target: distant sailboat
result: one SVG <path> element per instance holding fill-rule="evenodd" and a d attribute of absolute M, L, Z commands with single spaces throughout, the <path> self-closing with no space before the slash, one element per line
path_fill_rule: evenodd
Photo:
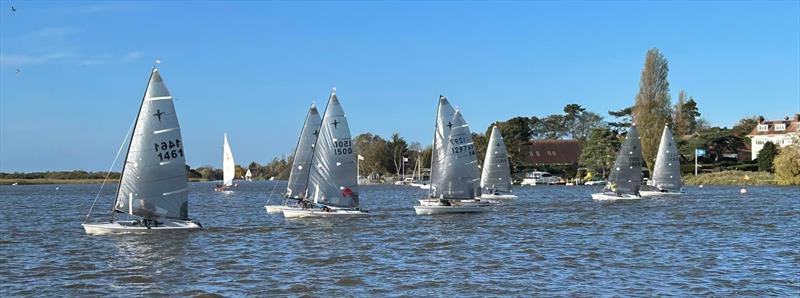
<path fill-rule="evenodd" d="M 247 169 L 247 170 L 244 177 L 245 179 L 245 181 L 252 181 L 252 173 L 250 169 Z"/>
<path fill-rule="evenodd" d="M 459 111 L 455 111 L 444 96 L 440 96 L 437 112 L 437 117 L 432 155 L 431 186 L 428 198 L 419 200 L 420 206 L 414 206 L 416 213 L 421 215 L 451 213 L 463 213 L 482 212 L 489 203 L 480 201 L 480 179 L 474 145 L 469 128 Z"/>
<path fill-rule="evenodd" d="M 292 166 L 286 191 L 284 195 L 284 199 L 282 205 L 265 205 L 267 213 L 279 213 L 288 208 L 297 208 L 302 207 L 298 204 L 306 199 L 306 192 L 310 168 L 315 146 L 322 121 L 316 106 L 312 104 L 308 112 L 295 149 Z"/>
<path fill-rule="evenodd" d="M 619 151 L 613 167 L 609 176 L 608 183 L 602 193 L 598 193 L 592 194 L 592 199 L 598 200 L 641 199 L 639 191 L 642 183 L 642 169 L 643 161 L 639 136 L 638 131 L 634 123 L 627 133 L 626 138 Z"/>
<path fill-rule="evenodd" d="M 284 209 L 283 213 L 286 218 L 309 217 L 358 216 L 368 214 L 360 208 L 359 189 L 357 179 L 356 151 L 351 136 L 346 116 L 334 91 L 330 95 L 314 149 L 307 186 L 308 199 L 313 198 L 314 207 L 304 206 L 300 209 L 294 208 Z"/>
<path fill-rule="evenodd" d="M 171 96 L 163 81 L 158 69 L 154 67 L 149 80 L 128 145 L 125 162 L 122 169 L 122 177 L 116 193 L 110 221 L 102 223 L 82 223 L 87 234 L 128 233 L 182 231 L 202 229 L 201 225 L 189 218 L 188 201 L 188 188 L 184 150 L 179 124 Z M 139 218 L 132 220 L 120 220 L 116 218 L 117 213 L 125 213 Z"/>
<path fill-rule="evenodd" d="M 233 182 L 235 175 L 235 163 L 230 145 L 228 140 L 227 133 L 224 134 L 223 149 L 223 185 L 217 185 L 214 190 L 219 192 L 228 193 L 232 193 L 232 188 L 238 186 L 238 185 Z"/>
<path fill-rule="evenodd" d="M 482 199 L 497 200 L 514 199 L 518 197 L 510 193 L 512 183 L 507 150 L 502 136 L 497 126 L 493 126 L 491 135 L 488 143 L 481 176 Z"/>
<path fill-rule="evenodd" d="M 643 196 L 655 196 L 678 195 L 683 194 L 680 167 L 679 153 L 673 136 L 668 126 L 664 127 L 653 173 L 652 185 L 647 187 L 639 193 Z"/>

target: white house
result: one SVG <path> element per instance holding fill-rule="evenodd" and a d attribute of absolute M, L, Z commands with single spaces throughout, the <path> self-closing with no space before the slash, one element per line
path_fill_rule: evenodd
<path fill-rule="evenodd" d="M 759 152 L 767 142 L 771 142 L 779 147 L 783 147 L 793 143 L 794 142 L 800 140 L 800 112 L 793 117 L 794 118 L 786 117 L 781 120 L 765 121 L 763 117 L 759 117 L 759 123 L 748 136 L 751 140 L 751 155 L 752 159 L 756 159 Z"/>

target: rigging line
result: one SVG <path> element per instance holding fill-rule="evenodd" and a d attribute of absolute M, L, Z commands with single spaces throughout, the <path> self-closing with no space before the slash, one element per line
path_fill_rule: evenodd
<path fill-rule="evenodd" d="M 124 136 L 123 141 L 119 148 L 117 153 L 104 179 L 96 196 L 83 222 L 86 223 L 88 220 L 98 199 L 101 194 L 106 183 L 119 157 L 124 146 L 127 142 L 127 136 L 131 133 L 136 123 L 136 119 L 132 124 L 128 131 Z"/>
<path fill-rule="evenodd" d="M 277 180 L 273 185 L 273 187 L 268 195 L 268 197 L 267 206 L 270 202 L 272 197 L 272 195 L 275 189 L 279 183 Z"/>

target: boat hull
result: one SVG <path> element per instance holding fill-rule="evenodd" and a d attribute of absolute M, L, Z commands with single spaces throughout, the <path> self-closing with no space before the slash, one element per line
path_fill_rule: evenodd
<path fill-rule="evenodd" d="M 595 193 L 591 195 L 592 199 L 602 201 L 624 200 L 637 200 L 643 198 L 640 196 L 638 196 L 626 194 L 619 196 L 615 194 L 601 193 Z"/>
<path fill-rule="evenodd" d="M 82 224 L 86 233 L 90 235 L 119 234 L 140 234 L 163 233 L 188 232 L 202 229 L 202 225 L 193 221 L 170 220 L 166 220 L 160 225 L 149 228 L 138 224 L 134 221 L 120 221 L 108 223 L 86 223 Z"/>
<path fill-rule="evenodd" d="M 670 192 L 650 191 L 640 191 L 640 195 L 643 197 L 668 197 L 679 196 L 685 194 L 685 192 Z"/>
<path fill-rule="evenodd" d="M 289 208 L 282 211 L 285 218 L 310 218 L 333 217 L 358 217 L 370 215 L 366 211 L 358 210 L 343 210 L 339 209 L 331 211 L 324 211 L 313 209 Z"/>
<path fill-rule="evenodd" d="M 500 194 L 496 195 L 492 194 L 484 194 L 480 196 L 481 199 L 486 200 L 499 200 L 497 201 L 508 200 L 516 199 L 519 198 L 515 195 L 509 194 Z"/>
<path fill-rule="evenodd" d="M 272 214 L 273 213 L 281 213 L 285 210 L 290 209 L 301 209 L 300 207 L 296 207 L 283 205 L 266 205 L 264 206 L 267 212 L 268 213 Z"/>

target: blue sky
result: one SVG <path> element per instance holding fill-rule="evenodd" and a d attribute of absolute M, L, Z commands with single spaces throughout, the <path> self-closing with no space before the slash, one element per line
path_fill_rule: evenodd
<path fill-rule="evenodd" d="M 205 165 L 221 166 L 223 132 L 228 132 L 237 163 L 264 162 L 291 152 L 310 101 L 323 105 L 331 88 L 336 87 L 354 134 L 371 132 L 388 137 L 393 131 L 424 145 L 430 143 L 437 96 L 443 93 L 460 109 L 474 130 L 483 131 L 489 123 L 514 117 L 558 113 L 567 103 L 577 103 L 600 114 L 632 104 L 647 48 L 658 47 L 670 62 L 669 78 L 674 101 L 680 88 L 696 98 L 703 116 L 713 125 L 730 126 L 743 117 L 760 114 L 775 119 L 800 111 L 800 1 L 764 2 L 436 2 L 134 2 L 0 2 L 0 171 L 106 170 L 136 114 L 152 61 L 159 58 L 164 79 L 175 97 L 189 164 L 194 167 Z"/>

